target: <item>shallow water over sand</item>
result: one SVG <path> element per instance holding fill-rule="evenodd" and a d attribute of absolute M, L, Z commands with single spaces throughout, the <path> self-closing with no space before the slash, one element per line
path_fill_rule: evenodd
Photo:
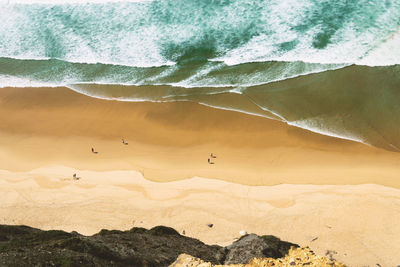
<path fill-rule="evenodd" d="M 127 101 L 154 101 L 158 102 L 181 101 L 191 101 L 219 108 L 232 110 L 284 121 L 289 124 L 327 135 L 358 141 L 398 152 L 400 145 L 400 108 L 398 104 L 400 100 L 400 69 L 399 65 L 383 67 L 366 67 L 353 65 L 345 68 L 317 73 L 262 85 L 238 88 L 228 87 L 187 88 L 167 86 L 127 86 L 80 84 L 70 85 L 69 87 L 81 93 L 100 98 Z"/>

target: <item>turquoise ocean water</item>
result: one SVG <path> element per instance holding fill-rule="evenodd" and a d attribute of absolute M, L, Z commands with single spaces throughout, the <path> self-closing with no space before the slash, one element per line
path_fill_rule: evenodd
<path fill-rule="evenodd" d="M 37 2 L 2 0 L 0 4 L 0 87 L 27 86 L 65 86 L 90 96 L 124 101 L 193 101 L 219 108 L 224 108 L 280 120 L 312 131 L 371 144 L 397 151 L 400 147 L 400 66 L 400 0 L 258 0 L 165 0 L 121 2 L 91 2 L 85 3 L 62 1 Z"/>

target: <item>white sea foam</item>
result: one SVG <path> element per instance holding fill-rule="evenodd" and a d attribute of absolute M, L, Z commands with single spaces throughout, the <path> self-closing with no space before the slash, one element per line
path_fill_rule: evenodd
<path fill-rule="evenodd" d="M 91 5 L 83 6 L 66 6 L 52 5 L 47 7 L 37 6 L 20 6 L 4 5 L 0 6 L 0 17 L 4 20 L 0 25 L 0 57 L 39 60 L 53 58 L 75 63 L 86 63 L 93 64 L 97 63 L 139 67 L 156 67 L 176 64 L 174 62 L 165 58 L 162 54 L 162 47 L 156 43 L 157 36 L 161 36 L 164 29 L 150 24 L 138 26 L 145 18 L 148 11 L 146 5 L 140 9 L 133 9 L 125 14 L 127 8 L 124 8 L 127 3 L 116 3 L 119 8 L 115 10 L 111 7 L 107 7 Z M 119 27 L 119 29 L 110 32 L 110 27 Z M 109 19 L 106 13 L 111 13 Z M 119 12 L 117 19 L 114 17 Z"/>
<path fill-rule="evenodd" d="M 288 73 L 279 73 L 279 76 L 268 77 L 267 73 L 261 72 L 242 77 L 244 80 L 230 80 L 218 75 L 210 77 L 206 77 L 210 71 L 219 69 L 222 63 L 209 67 L 205 67 L 199 74 L 195 72 L 194 77 L 190 76 L 189 78 L 179 82 L 167 82 L 169 81 L 159 82 L 173 73 L 180 71 L 179 66 L 175 65 L 169 67 L 157 75 L 147 77 L 145 72 L 140 72 L 135 76 L 134 71 L 126 75 L 122 73 L 116 73 L 111 76 L 100 76 L 91 81 L 81 80 L 77 79 L 72 72 L 68 71 L 61 75 L 62 79 L 49 81 L 31 79 L 29 75 L 22 77 L 18 77 L 7 75 L 0 75 L 0 87 L 7 87 L 12 86 L 14 87 L 63 86 L 71 84 L 94 84 L 115 85 L 138 86 L 149 85 L 162 86 L 167 85 L 176 87 L 189 88 L 215 87 L 220 88 L 235 88 L 230 90 L 234 90 L 231 92 L 239 93 L 247 87 L 261 85 L 307 75 L 345 67 L 345 65 L 341 65 L 326 67 L 310 67 L 308 71 L 305 69 L 302 73 L 295 70 L 290 74 L 291 70 L 290 67 L 284 68 Z M 95 66 L 85 65 L 83 70 L 81 66 L 80 72 L 92 73 L 91 67 L 97 68 Z M 52 73 L 52 68 L 47 69 L 40 69 L 39 72 Z M 22 61 L 16 66 L 21 66 Z M 30 67 L 35 69 L 34 65 Z"/>
<path fill-rule="evenodd" d="M 325 123 L 322 121 L 318 119 L 309 119 L 305 120 L 291 121 L 286 121 L 287 124 L 301 128 L 307 130 L 320 134 L 346 140 L 354 141 L 367 144 L 362 138 L 351 133 L 347 133 L 341 126 L 341 128 L 337 127 L 329 126 Z"/>
<path fill-rule="evenodd" d="M 276 120 L 276 118 L 271 117 L 267 116 L 264 114 L 260 114 L 252 112 L 248 112 L 240 109 L 231 108 L 223 107 L 216 105 L 209 104 L 204 102 L 199 102 L 199 104 L 210 107 L 223 110 L 233 111 L 250 115 L 255 116 L 271 119 Z"/>
<path fill-rule="evenodd" d="M 175 83 L 169 83 L 169 85 L 188 88 L 203 87 L 245 87 L 256 86 L 285 80 L 312 74 L 343 68 L 350 64 L 343 64 L 311 65 L 304 64 L 301 70 L 297 69 L 297 64 L 301 64 L 305 62 L 285 62 L 286 64 L 280 68 L 276 67 L 272 70 L 268 68 L 253 72 L 245 75 L 239 74 L 239 75 L 233 72 L 228 74 L 228 76 L 221 74 L 208 75 L 209 73 L 222 67 L 221 63 L 216 66 L 213 66 L 209 68 L 206 67 L 192 77 Z"/>
<path fill-rule="evenodd" d="M 400 52 L 400 32 L 392 34 L 377 47 L 368 52 L 366 56 L 356 63 L 362 65 L 375 66 L 379 66 L 392 65 L 399 64 Z"/>
<path fill-rule="evenodd" d="M 6 76 L 0 75 L 0 88 L 11 87 L 56 87 L 60 86 L 54 83 L 50 83 L 40 82 L 32 80 L 26 78 L 22 78 Z"/>
<path fill-rule="evenodd" d="M 74 85 L 69 85 L 65 86 L 67 87 L 74 91 L 87 96 L 99 99 L 106 100 L 114 100 L 126 102 L 163 102 L 161 101 L 153 100 L 149 98 L 149 99 L 144 98 L 124 97 L 119 97 L 103 96 L 98 94 L 90 93 L 82 88 L 78 86 Z"/>
<path fill-rule="evenodd" d="M 237 94 L 243 94 L 243 90 L 245 90 L 245 88 L 243 87 L 236 87 L 230 90 L 229 91 L 229 92 Z"/>
<path fill-rule="evenodd" d="M 215 61 L 222 61 L 231 66 L 251 62 L 264 62 L 269 61 L 292 62 L 301 61 L 307 63 L 330 64 L 340 64 L 347 65 L 352 64 L 374 66 L 386 66 L 400 64 L 400 34 L 393 34 L 387 37 L 385 41 L 378 43 L 376 47 L 372 45 L 377 43 L 376 38 L 373 34 L 367 33 L 360 37 L 356 37 L 351 33 L 353 29 L 349 28 L 338 31 L 337 35 L 342 34 L 340 42 L 335 40 L 340 37 L 333 37 L 333 42 L 339 42 L 336 44 L 331 44 L 322 50 L 314 48 L 310 45 L 312 37 L 315 33 L 308 36 L 302 36 L 302 39 L 295 49 L 285 53 L 277 53 L 275 47 L 277 40 L 270 40 L 269 36 L 261 35 L 255 37 L 243 46 L 230 51 L 225 55 L 211 60 Z"/>
<path fill-rule="evenodd" d="M 383 14 L 377 15 L 375 21 L 362 25 L 361 22 L 354 24 L 357 19 L 363 22 L 365 14 L 358 14 L 361 12 L 354 12 L 355 18 L 347 20 L 332 35 L 327 45 L 322 49 L 314 46 L 315 36 L 324 31 L 323 24 L 317 24 L 301 34 L 292 26 L 301 25 L 301 21 L 307 21 L 306 12 L 312 6 L 311 1 L 298 1 L 290 4 L 293 8 L 288 8 L 285 1 L 280 0 L 281 4 L 270 4 L 270 12 L 264 16 L 273 19 L 265 22 L 273 29 L 272 33 L 257 35 L 241 46 L 231 50 L 225 54 L 212 60 L 223 61 L 230 66 L 250 62 L 280 61 L 289 62 L 301 61 L 308 63 L 333 64 L 352 64 L 378 66 L 400 64 L 400 40 L 390 33 L 394 30 L 387 31 L 383 30 L 396 25 L 396 21 L 400 15 L 400 2 L 393 2 L 391 7 L 384 12 L 379 10 Z M 279 51 L 276 45 L 295 41 L 295 48 L 288 51 Z M 314 5 L 322 5 L 317 1 L 313 1 Z M 360 5 L 361 10 L 369 7 Z"/>
<path fill-rule="evenodd" d="M 345 2 L 346 8 L 341 9 L 341 5 L 332 5 L 325 1 L 271 0 L 267 2 L 243 1 L 217 2 L 163 0 L 159 1 L 138 0 L 118 1 L 112 4 L 94 5 L 93 2 L 109 3 L 116 0 L 0 0 L 0 16 L 3 20 L 0 26 L 0 57 L 7 57 L 31 59 L 56 58 L 72 62 L 89 63 L 98 63 L 141 67 L 153 67 L 175 64 L 178 59 L 188 51 L 194 55 L 205 47 L 218 56 L 207 60 L 222 61 L 229 65 L 234 65 L 251 62 L 284 61 L 288 62 L 301 61 L 310 63 L 339 64 L 391 65 L 400 63 L 399 44 L 398 38 L 391 39 L 392 33 L 397 30 L 400 13 L 400 2 L 387 0 L 391 6 L 386 7 L 382 0 Z M 326 44 L 316 47 L 315 42 L 319 34 L 326 34 Z M 48 3 L 49 6 L 25 5 L 29 3 Z M 337 15 L 343 15 L 343 21 L 337 21 Z M 326 5 L 332 9 L 320 9 Z M 323 16 L 325 20 L 313 16 Z M 60 4 L 72 4 L 67 6 Z"/>
<path fill-rule="evenodd" d="M 108 3 L 129 2 L 150 2 L 155 0 L 0 0 L 0 4 L 50 4 L 54 5 L 54 4 L 58 5 L 69 4 L 75 4 L 94 3 Z"/>

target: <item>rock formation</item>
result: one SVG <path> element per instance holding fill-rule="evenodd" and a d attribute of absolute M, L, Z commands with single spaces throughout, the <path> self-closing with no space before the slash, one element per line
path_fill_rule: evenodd
<path fill-rule="evenodd" d="M 0 266 L 150 266 L 195 266 L 201 265 L 181 265 L 182 257 L 190 258 L 201 263 L 208 264 L 203 266 L 214 266 L 220 264 L 252 264 L 247 266 L 271 266 L 269 265 L 257 265 L 259 261 L 268 263 L 272 258 L 279 259 L 286 256 L 291 248 L 299 248 L 296 244 L 283 241 L 273 236 L 258 236 L 254 234 L 246 235 L 242 237 L 229 246 L 225 247 L 214 245 L 207 245 L 196 239 L 180 235 L 177 231 L 168 227 L 158 226 L 149 230 L 142 228 L 133 228 L 127 231 L 103 230 L 93 236 L 84 236 L 75 232 L 69 233 L 57 230 L 45 231 L 25 226 L 16 226 L 0 225 Z M 290 252 L 288 257 L 293 257 L 294 261 L 302 257 L 304 250 L 298 249 Z M 182 254 L 187 254 L 177 259 Z M 297 252 L 301 254 L 290 254 Z"/>

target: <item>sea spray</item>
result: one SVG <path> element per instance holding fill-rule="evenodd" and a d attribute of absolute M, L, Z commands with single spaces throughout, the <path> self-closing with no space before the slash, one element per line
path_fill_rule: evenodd
<path fill-rule="evenodd" d="M 122 84 L 173 84 L 186 87 L 241 85 L 249 86 L 335 68 L 349 64 L 390 65 L 399 63 L 400 55 L 392 51 L 400 25 L 400 2 L 395 0 L 338 0 L 334 1 L 318 0 L 287 1 L 269 0 L 252 1 L 232 0 L 164 0 L 160 1 L 141 1 L 100 3 L 92 2 L 84 3 L 68 2 L 51 4 L 18 2 L 0 3 L 0 59 L 0 74 L 44 82 L 63 84 L 79 82 Z M 9 66 L 11 59 L 24 61 L 12 64 L 33 64 L 31 60 L 37 60 L 41 70 L 32 73 L 22 68 Z M 40 76 L 43 67 L 48 72 L 61 72 L 54 75 Z M 240 70 L 230 74 L 228 66 L 238 66 L 233 70 Z M 265 63 L 260 65 L 250 66 L 256 62 Z"/>

